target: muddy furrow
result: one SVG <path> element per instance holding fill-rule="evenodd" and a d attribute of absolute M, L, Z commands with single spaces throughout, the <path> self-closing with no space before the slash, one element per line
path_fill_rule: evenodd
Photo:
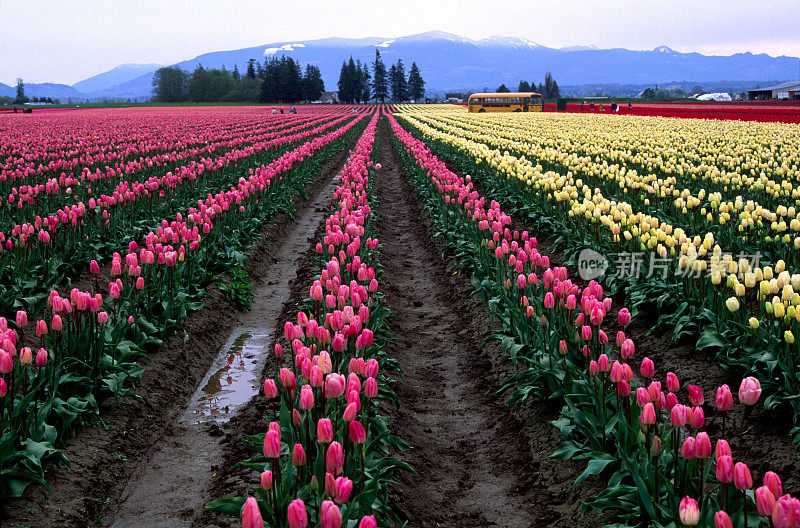
<path fill-rule="evenodd" d="M 465 304 L 452 287 L 446 265 L 429 238 L 411 187 L 405 178 L 389 140 L 390 128 L 383 122 L 380 131 L 380 155 L 383 166 L 377 188 L 382 214 L 380 228 L 387 302 L 393 314 L 393 336 L 397 339 L 390 346 L 389 354 L 400 362 L 404 376 L 395 384 L 399 404 L 393 415 L 399 433 L 413 448 L 402 456 L 415 467 L 416 474 L 402 474 L 395 489 L 395 504 L 412 526 L 460 527 L 465 526 L 490 526 L 517 528 L 546 525 L 558 516 L 546 502 L 546 482 L 536 482 L 538 462 L 532 459 L 527 438 L 503 401 L 495 398 L 496 384 L 490 375 L 492 366 L 471 329 L 472 322 Z"/>

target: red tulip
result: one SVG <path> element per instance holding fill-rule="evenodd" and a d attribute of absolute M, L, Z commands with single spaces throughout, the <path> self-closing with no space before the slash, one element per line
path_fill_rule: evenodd
<path fill-rule="evenodd" d="M 377 522 L 374 516 L 369 515 L 362 518 L 361 522 L 359 523 L 358 528 L 377 528 Z"/>
<path fill-rule="evenodd" d="M 622 308 L 618 313 L 618 323 L 623 327 L 628 325 L 631 321 L 631 314 L 627 308 Z"/>
<path fill-rule="evenodd" d="M 304 465 L 306 461 L 306 456 L 302 444 L 296 443 L 293 448 L 292 463 L 295 466 L 300 466 Z"/>
<path fill-rule="evenodd" d="M 702 406 L 704 402 L 704 397 L 702 392 L 700 388 L 694 385 L 687 385 L 687 389 L 689 396 L 690 403 L 695 407 Z"/>
<path fill-rule="evenodd" d="M 281 451 L 280 438 L 280 434 L 272 430 L 271 430 L 266 433 L 263 446 L 263 453 L 266 458 L 276 458 L 280 457 Z"/>
<path fill-rule="evenodd" d="M 326 452 L 326 466 L 329 471 L 335 471 L 335 473 L 339 473 L 344 461 L 344 455 L 342 445 L 335 441 L 331 443 Z"/>
<path fill-rule="evenodd" d="M 334 502 L 338 504 L 343 504 L 347 502 L 352 491 L 353 487 L 353 483 L 349 478 L 343 477 L 338 477 L 336 480 L 337 491 L 335 495 Z"/>

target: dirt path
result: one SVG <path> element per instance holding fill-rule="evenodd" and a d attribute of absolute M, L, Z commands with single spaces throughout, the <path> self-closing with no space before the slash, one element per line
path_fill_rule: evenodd
<path fill-rule="evenodd" d="M 393 417 L 398 434 L 412 446 L 412 450 L 402 456 L 416 468 L 416 474 L 402 474 L 395 489 L 395 503 L 412 526 L 458 527 L 469 526 L 494 526 L 506 528 L 521 528 L 550 525 L 557 519 L 572 517 L 569 513 L 555 510 L 568 497 L 552 500 L 559 486 L 551 487 L 556 477 L 564 479 L 546 457 L 550 453 L 529 445 L 528 438 L 504 402 L 493 397 L 498 385 L 492 374 L 493 366 L 480 344 L 469 309 L 470 303 L 451 283 L 447 266 L 428 237 L 424 219 L 389 141 L 390 130 L 384 121 L 380 131 L 380 160 L 383 165 L 377 190 L 381 206 L 381 239 L 386 298 L 393 315 L 393 342 L 388 353 L 401 363 L 404 375 L 395 386 L 399 402 Z M 549 431 L 541 439 L 547 450 L 553 439 Z"/>

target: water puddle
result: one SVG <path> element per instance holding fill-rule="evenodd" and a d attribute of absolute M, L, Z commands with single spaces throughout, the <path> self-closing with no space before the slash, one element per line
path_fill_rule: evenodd
<path fill-rule="evenodd" d="M 260 389 L 260 374 L 268 354 L 269 334 L 265 329 L 253 329 L 241 328 L 233 331 L 209 370 L 190 402 L 183 421 L 196 423 L 219 422 L 227 422 L 237 409 L 249 401 Z"/>

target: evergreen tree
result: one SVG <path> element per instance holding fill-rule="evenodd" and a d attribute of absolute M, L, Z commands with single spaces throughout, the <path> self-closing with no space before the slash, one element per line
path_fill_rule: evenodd
<path fill-rule="evenodd" d="M 497 89 L 496 91 L 499 93 L 510 93 L 510 91 L 508 87 L 507 88 L 505 84 L 501 84 Z"/>
<path fill-rule="evenodd" d="M 232 72 L 231 73 L 232 78 L 238 81 L 239 80 L 241 76 L 237 65 L 235 65 Z"/>
<path fill-rule="evenodd" d="M 530 84 L 526 81 L 521 80 L 518 87 L 518 92 L 530 92 L 531 88 Z"/>
<path fill-rule="evenodd" d="M 423 98 L 424 94 L 424 88 L 425 84 L 422 78 L 420 71 L 415 62 L 413 62 L 409 73 L 408 82 L 408 86 L 409 96 L 412 100 L 417 101 Z"/>
<path fill-rule="evenodd" d="M 251 79 L 255 79 L 256 77 L 256 68 L 255 66 L 256 60 L 252 58 L 248 60 L 248 65 L 246 71 L 246 77 Z"/>
<path fill-rule="evenodd" d="M 262 79 L 260 102 L 274 102 L 278 101 L 278 81 L 279 63 L 278 58 L 274 57 L 265 61 L 263 68 L 259 63 L 259 72 L 257 72 L 257 76 Z"/>
<path fill-rule="evenodd" d="M 15 104 L 23 104 L 29 102 L 29 97 L 25 96 L 24 89 L 24 83 L 21 78 L 17 78 L 16 95 Z"/>
<path fill-rule="evenodd" d="M 343 61 L 340 71 L 340 76 L 337 84 L 339 101 L 345 103 L 351 103 L 350 93 L 352 81 L 349 77 L 350 73 L 347 66 L 347 62 Z"/>
<path fill-rule="evenodd" d="M 373 63 L 373 72 L 372 93 L 375 99 L 383 103 L 388 95 L 388 82 L 386 68 L 381 58 L 380 52 L 376 49 L 375 61 Z"/>
<path fill-rule="evenodd" d="M 188 101 L 198 102 L 209 101 L 207 95 L 209 80 L 206 70 L 202 66 L 202 64 L 198 64 L 191 76 L 191 77 L 188 83 Z"/>
<path fill-rule="evenodd" d="M 353 66 L 349 74 L 353 76 L 353 96 L 354 102 L 359 103 L 362 101 L 363 90 L 363 86 L 362 67 L 360 60 L 361 59 L 357 59 L 353 65 Z M 352 56 L 351 59 L 352 62 Z"/>
<path fill-rule="evenodd" d="M 366 103 L 370 100 L 371 94 L 371 82 L 370 84 L 371 75 L 370 75 L 368 66 L 366 63 L 361 65 L 360 79 L 360 83 L 362 91 L 360 96 L 360 100 Z"/>
<path fill-rule="evenodd" d="M 162 102 L 175 102 L 186 101 L 188 94 L 188 83 L 189 77 L 188 73 L 177 67 L 164 67 L 158 69 L 155 73 L 152 82 L 154 100 Z"/>
<path fill-rule="evenodd" d="M 397 63 L 391 66 L 389 76 L 392 95 L 392 100 L 395 102 L 405 102 L 408 98 L 408 86 L 406 78 L 405 71 L 402 59 L 398 59 Z"/>
<path fill-rule="evenodd" d="M 308 65 L 307 64 L 303 81 L 303 99 L 309 101 L 315 101 L 320 99 L 325 88 L 323 80 L 318 66 L 314 65 Z"/>

